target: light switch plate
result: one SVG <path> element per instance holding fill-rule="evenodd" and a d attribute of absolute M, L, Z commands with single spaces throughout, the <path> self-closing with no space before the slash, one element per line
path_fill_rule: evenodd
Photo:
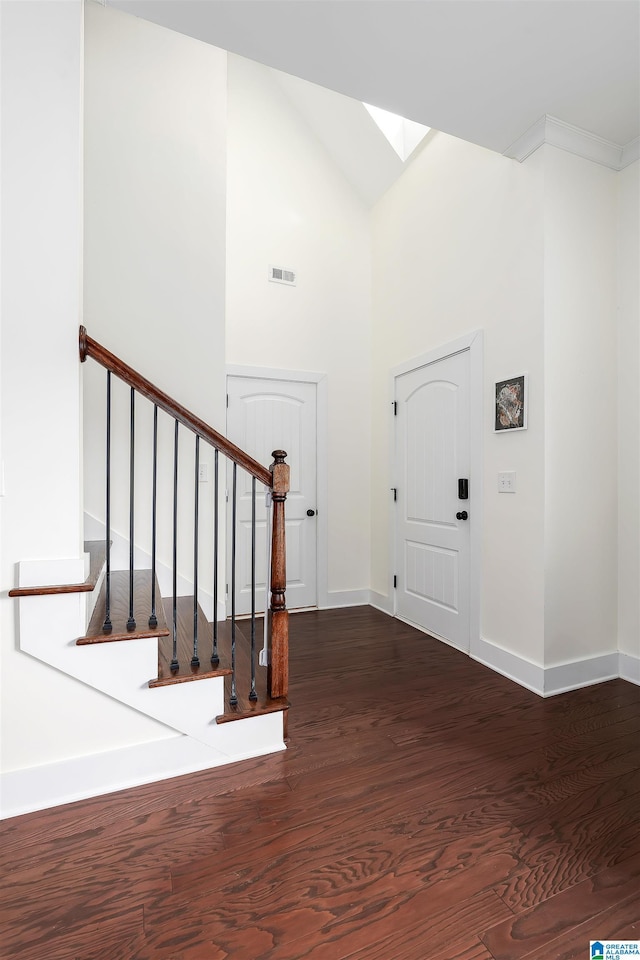
<path fill-rule="evenodd" d="M 504 471 L 498 473 L 498 492 L 503 493 L 516 493 L 516 475 L 515 471 Z"/>

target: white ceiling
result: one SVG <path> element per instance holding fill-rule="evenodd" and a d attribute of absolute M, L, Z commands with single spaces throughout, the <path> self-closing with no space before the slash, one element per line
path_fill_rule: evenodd
<path fill-rule="evenodd" d="M 502 153 L 546 113 L 622 146 L 640 136 L 640 2 L 636 0 L 107 0 L 110 5 L 298 77 L 389 110 L 426 125 Z"/>

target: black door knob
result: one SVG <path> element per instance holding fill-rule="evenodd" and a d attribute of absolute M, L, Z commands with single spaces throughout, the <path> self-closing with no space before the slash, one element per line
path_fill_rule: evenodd
<path fill-rule="evenodd" d="M 468 518 L 468 512 L 465 510 L 456 513 L 456 518 L 459 520 L 467 520 Z"/>
<path fill-rule="evenodd" d="M 306 512 L 308 517 L 313 517 L 315 514 L 315 510 L 311 509 L 308 509 Z"/>

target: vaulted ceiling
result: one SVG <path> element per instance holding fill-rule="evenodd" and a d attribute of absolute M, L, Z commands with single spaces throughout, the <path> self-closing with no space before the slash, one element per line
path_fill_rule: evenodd
<path fill-rule="evenodd" d="M 455 136 L 503 153 L 546 114 L 624 147 L 640 135 L 640 4 L 635 0 L 108 0 L 110 5 L 356 99 L 363 100 Z"/>

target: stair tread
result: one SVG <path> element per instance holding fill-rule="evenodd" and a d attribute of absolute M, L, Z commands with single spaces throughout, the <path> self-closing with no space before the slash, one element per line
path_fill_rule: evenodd
<path fill-rule="evenodd" d="M 126 629 L 129 613 L 129 571 L 111 571 L 111 608 L 110 615 L 113 628 L 109 634 L 102 630 L 105 614 L 106 585 L 103 585 L 86 634 L 75 641 L 79 645 L 154 637 L 164 637 L 169 633 L 160 596 L 159 588 L 156 583 L 156 611 L 158 623 L 156 627 L 149 627 L 148 623 L 151 610 L 151 570 L 135 570 L 134 575 L 134 613 L 136 621 L 136 628 L 132 630 Z"/>
<path fill-rule="evenodd" d="M 250 651 L 250 620 L 236 621 L 236 692 L 238 704 L 232 707 L 229 702 L 231 691 L 231 677 L 225 678 L 225 712 L 215 718 L 218 724 L 265 714 L 289 710 L 289 701 L 285 698 L 272 699 L 267 692 L 267 669 L 259 666 L 258 660 L 259 650 L 262 644 L 263 626 L 263 619 L 256 620 L 256 689 L 257 698 L 254 702 L 249 699 L 251 680 Z M 230 629 L 228 651 L 221 646 L 221 650 L 231 661 L 230 638 Z"/>
<path fill-rule="evenodd" d="M 170 669 L 173 641 L 173 602 L 171 597 L 163 599 L 163 606 L 167 624 L 171 627 L 168 636 L 159 639 L 158 656 L 158 677 L 148 683 L 152 688 L 176 683 L 229 675 L 232 669 L 221 661 L 217 667 L 212 666 L 210 658 L 212 650 L 213 636 L 213 625 L 207 619 L 198 604 L 198 649 L 200 662 L 200 666 L 192 666 L 194 610 L 193 597 L 177 597 L 177 657 L 180 668 L 173 674 Z M 218 625 L 219 641 L 231 629 L 226 622 L 220 622 Z"/>
<path fill-rule="evenodd" d="M 111 609 L 112 633 L 106 634 L 102 630 L 105 614 L 105 588 L 103 584 L 86 636 L 76 639 L 78 645 L 154 637 L 158 638 L 158 676 L 149 681 L 149 687 L 153 688 L 202 679 L 223 677 L 225 688 L 225 711 L 215 718 L 218 724 L 276 712 L 288 711 L 289 703 L 286 698 L 273 699 L 267 695 L 267 669 L 258 665 L 258 652 L 262 640 L 263 618 L 256 619 L 256 701 L 249 700 L 251 680 L 250 645 L 250 620 L 236 620 L 236 683 L 237 705 L 230 705 L 232 675 L 231 664 L 231 620 L 218 621 L 218 666 L 211 665 L 213 628 L 198 604 L 198 641 L 200 665 L 192 667 L 194 606 L 192 597 L 177 597 L 177 655 L 179 667 L 175 674 L 171 672 L 173 640 L 173 602 L 171 597 L 162 599 L 156 584 L 158 627 L 148 628 L 148 621 L 151 609 L 151 570 L 136 570 L 134 574 L 134 613 L 138 626 L 131 631 L 126 628 L 129 612 L 129 571 L 116 571 L 111 573 Z"/>
<path fill-rule="evenodd" d="M 106 545 L 104 541 L 84 541 L 84 552 L 90 554 L 90 570 L 87 579 L 81 583 L 50 585 L 44 585 L 29 587 L 20 587 L 10 590 L 8 596 L 13 597 L 20 597 L 90 592 L 94 590 L 99 578 L 102 567 L 105 561 L 106 551 Z"/>

